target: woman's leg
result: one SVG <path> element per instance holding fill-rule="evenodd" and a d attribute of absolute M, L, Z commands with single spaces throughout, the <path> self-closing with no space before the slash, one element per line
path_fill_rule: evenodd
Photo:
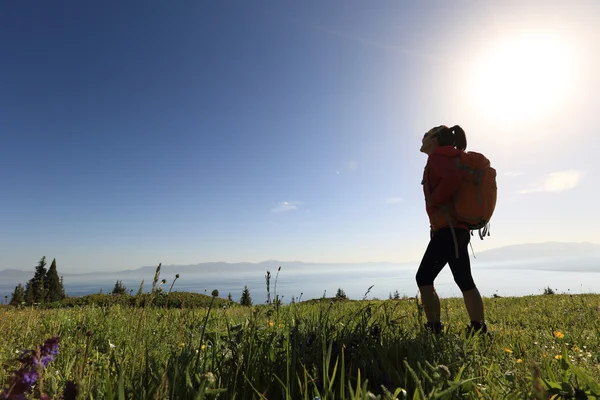
<path fill-rule="evenodd" d="M 439 298 L 437 294 L 433 285 L 426 285 L 418 287 L 421 294 L 422 305 L 428 322 L 435 323 L 441 322 L 441 308 Z"/>
<path fill-rule="evenodd" d="M 472 323 L 476 322 L 483 325 L 485 320 L 484 315 L 484 307 L 482 299 L 477 287 L 463 292 L 463 296 L 466 308 Z"/>
<path fill-rule="evenodd" d="M 416 275 L 416 280 L 420 291 L 423 308 L 428 322 L 434 324 L 439 324 L 441 315 L 439 298 L 434 287 L 434 280 L 444 267 L 447 262 L 447 255 L 446 244 L 448 233 L 445 229 L 441 229 L 433 234 L 425 253 L 423 257 Z"/>
<path fill-rule="evenodd" d="M 471 272 L 470 261 L 468 251 L 468 246 L 470 239 L 470 235 L 469 231 L 461 229 L 457 229 L 456 234 L 459 253 L 459 258 L 451 257 L 448 262 L 456 282 L 463 294 L 465 305 L 471 321 L 472 326 L 475 328 L 485 327 L 484 308 L 483 302 L 480 294 L 473 280 Z"/>

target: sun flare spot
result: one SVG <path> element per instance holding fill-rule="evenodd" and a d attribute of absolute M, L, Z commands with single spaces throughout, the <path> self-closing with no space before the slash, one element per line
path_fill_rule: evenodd
<path fill-rule="evenodd" d="M 546 116 L 558 106 L 568 100 L 568 95 L 576 74 L 573 57 L 568 45 L 552 34 L 534 33 L 506 40 L 501 43 L 490 46 L 490 50 L 476 64 L 472 75 L 471 100 L 476 109 L 493 122 L 508 121 L 512 123 L 532 121 Z"/>

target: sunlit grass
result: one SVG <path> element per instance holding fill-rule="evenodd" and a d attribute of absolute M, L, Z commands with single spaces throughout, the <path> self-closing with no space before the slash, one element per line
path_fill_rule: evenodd
<path fill-rule="evenodd" d="M 0 308 L 0 379 L 5 383 L 20 364 L 15 360 L 21 349 L 33 348 L 52 336 L 60 337 L 60 353 L 45 371 L 44 389 L 52 398 L 61 393 L 67 381 L 78 382 L 80 398 L 262 398 L 367 398 L 367 392 L 385 397 L 431 398 L 442 393 L 442 398 L 533 398 L 540 391 L 539 398 L 550 398 L 549 393 L 575 395 L 576 390 L 600 396 L 600 295 L 583 294 L 484 299 L 491 336 L 465 337 L 464 330 L 468 321 L 462 299 L 442 299 L 442 314 L 446 327 L 446 333 L 439 337 L 424 333 L 422 312 L 414 299 L 378 301 L 313 301 L 282 306 L 266 305 L 245 307 L 222 304 L 210 308 L 184 308 L 136 307 L 117 305 L 50 309 L 22 308 Z"/>

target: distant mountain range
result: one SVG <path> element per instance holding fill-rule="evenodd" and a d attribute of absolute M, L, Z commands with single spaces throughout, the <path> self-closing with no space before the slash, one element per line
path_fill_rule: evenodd
<path fill-rule="evenodd" d="M 523 268 L 553 270 L 584 271 L 600 272 L 600 244 L 591 243 L 559 242 L 545 242 L 505 246 L 475 253 L 475 257 L 471 259 L 474 266 L 485 268 Z M 270 260 L 257 263 L 243 262 L 237 263 L 211 262 L 188 265 L 162 265 L 161 270 L 161 276 L 169 275 L 194 273 L 211 274 L 219 274 L 226 270 L 229 274 L 270 270 L 273 276 L 280 266 L 289 272 L 327 267 L 357 268 L 378 265 L 389 265 L 408 266 L 415 265 L 416 262 L 393 263 L 389 262 L 353 263 L 319 263 L 311 262 Z M 7 283 L 20 282 L 24 283 L 32 277 L 33 269 L 26 271 L 12 269 L 0 270 L 0 281 Z M 152 279 L 156 266 L 144 266 L 140 268 L 120 271 L 110 271 L 110 275 L 121 278 L 145 276 L 148 281 Z M 77 274 L 71 273 L 59 273 L 63 277 L 76 280 L 106 277 L 107 272 L 97 271 Z"/>
<path fill-rule="evenodd" d="M 580 243 L 568 242 L 546 242 L 542 243 L 536 243 L 513 245 L 492 249 L 476 254 L 476 257 L 488 261 L 499 261 L 533 259 L 555 259 L 600 258 L 600 244 L 590 243 L 584 242 Z"/>
<path fill-rule="evenodd" d="M 201 292 L 211 288 L 218 288 L 225 293 L 238 291 L 247 284 L 256 290 L 264 290 L 266 271 L 271 271 L 272 285 L 281 266 L 280 288 L 304 293 L 306 298 L 319 296 L 324 292 L 308 292 L 322 289 L 329 284 L 339 285 L 342 280 L 349 287 L 356 282 L 381 278 L 377 287 L 406 284 L 412 291 L 418 261 L 400 263 L 384 262 L 358 263 L 327 263 L 269 260 L 257 263 L 243 262 L 238 263 L 210 262 L 191 265 L 162 265 L 160 278 L 168 280 L 164 288 L 169 288 L 177 273 L 182 275 L 175 286 L 175 290 Z M 558 280 L 574 278 L 578 285 L 586 283 L 600 282 L 600 273 L 595 280 L 594 275 L 600 272 L 600 244 L 588 243 L 548 242 L 542 243 L 505 246 L 475 253 L 472 257 L 472 267 L 491 276 L 513 276 L 518 269 L 531 276 L 532 271 L 548 271 L 552 273 L 566 273 Z M 121 271 L 74 273 L 58 273 L 64 278 L 65 288 L 68 294 L 74 296 L 96 293 L 101 289 L 106 293 L 111 291 L 116 281 L 121 280 L 130 290 L 137 291 L 143 281 L 144 292 L 150 289 L 156 268 L 155 265 Z M 34 267 L 27 271 L 8 269 L 0 271 L 0 297 L 9 296 L 19 282 L 25 284 L 33 275 Z M 573 275 L 573 273 L 586 273 L 589 275 Z M 290 285 L 297 285 L 291 290 Z"/>

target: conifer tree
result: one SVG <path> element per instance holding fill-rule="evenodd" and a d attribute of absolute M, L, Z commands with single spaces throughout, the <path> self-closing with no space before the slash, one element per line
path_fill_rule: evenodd
<path fill-rule="evenodd" d="M 34 303 L 34 297 L 33 280 L 31 279 L 26 283 L 25 292 L 24 296 L 26 304 L 30 305 Z"/>
<path fill-rule="evenodd" d="M 11 305 L 16 306 L 21 305 L 25 300 L 25 290 L 22 284 L 20 282 L 15 288 L 14 293 L 13 291 L 10 303 Z"/>
<path fill-rule="evenodd" d="M 47 265 L 45 260 L 45 256 L 43 256 L 36 267 L 35 273 L 33 278 L 28 281 L 26 286 L 25 293 L 25 299 L 28 304 L 43 302 L 45 299 L 46 293 L 44 285 L 46 275 L 46 271 L 45 266 Z"/>
<path fill-rule="evenodd" d="M 46 274 L 44 281 L 44 288 L 46 293 L 45 300 L 51 302 L 59 301 L 63 299 L 63 290 L 62 285 L 57 272 L 56 259 L 53 259 L 52 263 Z"/>
<path fill-rule="evenodd" d="M 245 286 L 240 299 L 240 304 L 243 306 L 251 306 L 252 304 L 252 300 L 250 294 L 250 292 L 247 286 Z"/>
<path fill-rule="evenodd" d="M 113 289 L 112 292 L 113 295 L 117 295 L 126 294 L 127 290 L 127 288 L 123 285 L 122 281 L 118 280 L 117 280 Z"/>

